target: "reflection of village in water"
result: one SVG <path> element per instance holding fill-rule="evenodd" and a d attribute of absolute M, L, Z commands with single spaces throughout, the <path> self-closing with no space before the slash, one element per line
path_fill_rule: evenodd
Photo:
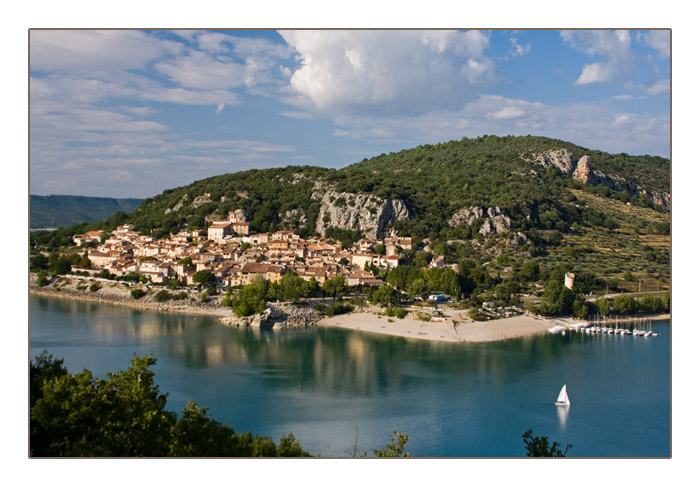
<path fill-rule="evenodd" d="M 84 366 L 100 377 L 108 371 L 124 370 L 135 352 L 140 356 L 152 354 L 158 361 L 153 370 L 162 392 L 168 394 L 168 408 L 178 412 L 190 398 L 209 409 L 214 418 L 242 430 L 253 430 L 276 437 L 287 432 L 298 433 L 312 451 L 347 454 L 342 448 L 354 442 L 355 428 L 359 424 L 361 439 L 374 447 L 399 426 L 412 433 L 413 454 L 444 452 L 478 455 L 499 455 L 498 441 L 481 438 L 486 429 L 518 438 L 529 426 L 544 432 L 556 424 L 556 440 L 574 443 L 579 453 L 617 451 L 624 442 L 625 451 L 636 455 L 664 450 L 664 417 L 668 417 L 667 363 L 670 332 L 668 322 L 652 325 L 661 334 L 655 339 L 580 333 L 548 334 L 497 342 L 469 343 L 430 342 L 326 327 L 281 330 L 226 327 L 212 317 L 166 314 L 75 301 L 32 296 L 30 315 L 32 357 L 44 350 L 65 358 L 70 371 L 79 372 Z M 645 442 L 628 445 L 619 430 L 606 432 L 613 424 L 620 425 L 617 410 L 629 412 L 629 405 L 641 402 L 646 406 L 633 414 L 647 425 Z M 556 393 L 564 382 L 571 387 L 572 408 L 555 407 Z M 591 428 L 607 439 L 603 451 L 598 443 L 586 446 Z M 612 416 L 602 419 L 591 411 L 613 408 Z M 342 446 L 327 444 L 329 428 Z M 513 454 L 521 448 L 515 441 Z"/>

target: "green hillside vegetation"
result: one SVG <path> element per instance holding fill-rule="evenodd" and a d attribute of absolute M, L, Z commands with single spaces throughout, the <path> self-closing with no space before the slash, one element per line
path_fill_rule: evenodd
<path fill-rule="evenodd" d="M 118 212 L 130 213 L 142 203 L 143 199 L 128 198 L 123 199 L 63 195 L 54 195 L 44 196 L 30 195 L 30 229 L 64 227 L 83 222 L 99 222 Z"/>
<path fill-rule="evenodd" d="M 640 197 L 599 185 L 585 185 L 556 169 L 525 161 L 544 151 L 563 149 L 571 151 L 576 159 L 588 154 L 590 167 L 614 178 L 624 178 L 650 191 L 670 192 L 670 161 L 659 157 L 615 155 L 580 147 L 564 141 L 539 137 L 505 137 L 487 136 L 429 145 L 378 156 L 338 170 L 307 166 L 247 171 L 204 179 L 147 199 L 132 214 L 118 213 L 99 223 L 74 225 L 54 232 L 32 232 L 31 239 L 33 249 L 55 250 L 70 243 L 71 235 L 95 229 L 110 230 L 123 223 L 133 223 L 137 230 L 160 239 L 185 227 L 205 230 L 209 221 L 240 208 L 246 211 L 253 232 L 269 232 L 281 229 L 292 229 L 303 237 L 313 236 L 320 209 L 320 200 L 311 198 L 315 188 L 325 185 L 339 192 L 370 193 L 380 198 L 400 199 L 407 205 L 412 218 L 390 225 L 401 236 L 413 236 L 414 247 L 403 249 L 400 264 L 418 269 L 427 265 L 434 256 L 443 255 L 447 264 L 459 264 L 459 288 L 469 296 L 506 302 L 513 300 L 515 282 L 519 292 L 542 298 L 549 280 L 563 278 L 564 272 L 576 273 L 579 293 L 614 291 L 667 291 L 670 287 L 670 213 Z M 457 211 L 477 206 L 483 209 L 497 207 L 512 220 L 509 232 L 490 235 L 479 234 L 483 220 L 451 227 L 448 222 Z M 427 276 L 418 276 L 398 287 L 417 297 L 436 290 Z M 348 246 L 361 237 L 360 230 L 331 228 L 326 233 Z M 303 209 L 306 220 L 288 212 Z M 338 197 L 334 205 L 351 204 Z M 429 248 L 421 243 L 429 237 Z"/>

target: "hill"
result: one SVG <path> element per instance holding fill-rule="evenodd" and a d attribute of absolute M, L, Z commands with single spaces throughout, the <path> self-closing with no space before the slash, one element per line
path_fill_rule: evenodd
<path fill-rule="evenodd" d="M 565 269 L 615 281 L 614 287 L 639 285 L 642 280 L 654 289 L 668 286 L 670 278 L 670 160 L 658 157 L 612 154 L 580 147 L 565 141 L 540 137 L 487 136 L 422 146 L 371 158 L 338 170 L 307 166 L 245 171 L 208 178 L 149 198 L 128 215 L 120 213 L 98 224 L 74 226 L 51 238 L 58 242 L 69 234 L 97 228 L 109 230 L 129 221 L 140 231 L 160 239 L 184 227 L 205 229 L 211 220 L 224 218 L 232 211 L 243 209 L 254 233 L 290 229 L 305 237 L 314 235 L 331 236 L 347 245 L 363 236 L 375 239 L 392 232 L 413 238 L 415 248 L 406 250 L 405 260 L 412 261 L 420 251 L 443 256 L 448 264 L 468 259 L 495 276 L 516 276 L 527 262 L 536 264 L 543 273 Z M 424 247 L 422 241 L 428 237 L 431 243 Z"/>
<path fill-rule="evenodd" d="M 141 204 L 144 199 L 123 199 L 62 195 L 54 195 L 44 196 L 30 195 L 30 229 L 66 227 L 81 222 L 96 222 L 104 220 L 119 211 L 127 213 L 131 212 Z"/>

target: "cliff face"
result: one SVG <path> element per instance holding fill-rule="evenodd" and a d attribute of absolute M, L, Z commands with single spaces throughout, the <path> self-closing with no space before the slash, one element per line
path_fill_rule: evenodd
<path fill-rule="evenodd" d="M 671 197 L 668 192 L 648 191 L 633 181 L 614 175 L 608 175 L 600 171 L 592 170 L 590 163 L 590 157 L 586 154 L 577 161 L 573 153 L 564 149 L 546 151 L 538 154 L 533 154 L 533 160 L 523 157 L 526 161 L 548 167 L 556 167 L 562 172 L 587 185 L 603 185 L 613 190 L 626 192 L 632 196 L 643 196 L 653 204 L 661 206 L 670 211 Z"/>
<path fill-rule="evenodd" d="M 411 216 L 405 203 L 401 200 L 388 199 L 384 200 L 370 194 L 360 194 L 343 192 L 339 193 L 330 187 L 318 183 L 311 198 L 321 201 L 319 214 L 316 224 L 316 231 L 323 236 L 326 229 L 332 227 L 348 230 L 359 230 L 369 238 L 378 238 L 387 226 L 398 220 L 407 220 Z"/>
<path fill-rule="evenodd" d="M 502 213 L 499 207 L 490 207 L 485 210 L 480 207 L 472 207 L 470 208 L 464 208 L 457 211 L 448 222 L 451 227 L 463 225 L 470 226 L 476 219 L 482 219 L 483 223 L 479 231 L 480 234 L 485 235 L 505 233 L 511 230 L 511 222 L 510 218 Z"/>

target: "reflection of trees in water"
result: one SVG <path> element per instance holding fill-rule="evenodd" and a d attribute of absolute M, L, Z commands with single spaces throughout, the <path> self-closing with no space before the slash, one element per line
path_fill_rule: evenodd
<path fill-rule="evenodd" d="M 60 299 L 41 299 L 39 306 L 60 312 L 72 322 L 71 326 L 89 326 L 104 338 L 151 340 L 190 368 L 231 367 L 233 372 L 256 372 L 288 389 L 352 395 L 387 394 L 428 383 L 445 381 L 447 375 L 458 375 L 478 381 L 506 381 L 514 370 L 533 370 L 565 353 L 568 347 L 562 347 L 562 342 L 578 343 L 589 338 L 575 333 L 565 337 L 550 335 L 500 342 L 459 344 L 409 340 L 403 338 L 324 328 L 282 330 L 235 328 L 220 325 L 214 318 L 159 313 Z M 235 369 L 235 365 L 246 365 Z"/>
<path fill-rule="evenodd" d="M 419 342 L 396 337 L 379 336 L 324 328 L 313 328 L 302 330 L 270 330 L 229 328 L 213 326 L 206 334 L 196 334 L 178 343 L 178 353 L 190 367 L 206 367 L 230 364 L 244 364 L 260 371 L 270 380 L 279 382 L 282 386 L 293 390 L 345 394 L 353 396 L 392 392 L 416 387 L 420 384 L 446 380 L 445 374 L 474 376 L 475 380 L 505 381 L 514 369 L 525 371 L 534 369 L 562 354 L 561 337 L 545 335 L 526 339 L 478 344 L 462 344 Z"/>

